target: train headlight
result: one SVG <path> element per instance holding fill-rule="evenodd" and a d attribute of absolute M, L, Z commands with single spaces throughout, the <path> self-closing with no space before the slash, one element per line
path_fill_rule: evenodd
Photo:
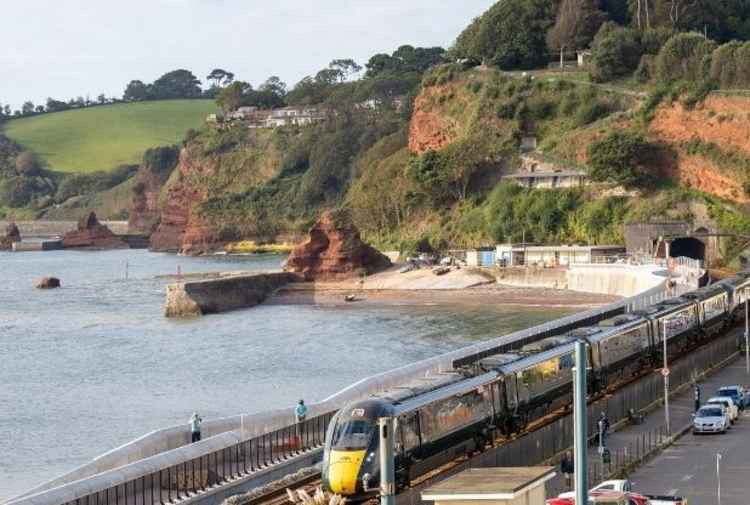
<path fill-rule="evenodd" d="M 371 463 L 375 457 L 375 453 L 374 452 L 370 452 L 367 456 L 365 460 L 366 463 Z"/>
<path fill-rule="evenodd" d="M 369 485 L 371 480 L 371 476 L 369 473 L 365 473 L 362 477 L 363 490 L 366 492 L 369 491 Z"/>

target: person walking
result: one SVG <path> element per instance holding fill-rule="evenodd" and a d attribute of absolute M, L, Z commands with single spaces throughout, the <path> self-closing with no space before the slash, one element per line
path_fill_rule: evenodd
<path fill-rule="evenodd" d="M 202 418 L 195 411 L 191 417 L 189 421 L 190 428 L 191 434 L 191 444 L 201 440 L 201 432 L 200 425 L 202 422 Z"/>
<path fill-rule="evenodd" d="M 572 479 L 574 472 L 574 461 L 572 453 L 568 450 L 563 456 L 560 463 L 560 468 L 561 472 L 564 476 L 566 489 L 572 489 Z"/>
<path fill-rule="evenodd" d="M 696 382 L 694 385 L 694 410 L 696 413 L 699 409 L 701 404 L 701 391 L 700 387 Z"/>
<path fill-rule="evenodd" d="M 598 422 L 599 426 L 599 432 L 601 437 L 600 444 L 602 447 L 606 447 L 606 441 L 608 437 L 608 433 L 610 425 L 608 418 L 605 412 L 601 412 L 600 418 Z"/>
<path fill-rule="evenodd" d="M 295 441 L 298 448 L 301 446 L 301 439 L 303 434 L 302 423 L 305 421 L 308 409 L 304 403 L 304 400 L 300 399 L 294 410 L 295 420 L 295 431 L 296 439 Z"/>

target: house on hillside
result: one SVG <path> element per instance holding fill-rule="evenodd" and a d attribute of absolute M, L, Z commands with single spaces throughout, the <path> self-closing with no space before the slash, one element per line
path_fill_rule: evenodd
<path fill-rule="evenodd" d="M 538 153 L 525 153 L 520 156 L 521 168 L 519 172 L 503 176 L 504 180 L 511 180 L 525 187 L 546 189 L 569 188 L 585 186 L 590 182 L 587 174 L 575 168 L 558 161 L 549 159 Z"/>
<path fill-rule="evenodd" d="M 290 125 L 303 126 L 325 121 L 326 115 L 318 109 L 313 107 L 286 107 L 272 110 L 265 121 L 265 126 L 271 128 Z"/>

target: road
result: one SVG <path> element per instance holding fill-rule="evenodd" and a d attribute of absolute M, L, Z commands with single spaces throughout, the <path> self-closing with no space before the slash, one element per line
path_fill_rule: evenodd
<path fill-rule="evenodd" d="M 679 495 L 687 498 L 691 505 L 719 504 L 717 494 L 716 455 L 721 454 L 721 505 L 748 505 L 750 501 L 750 427 L 750 409 L 748 409 L 726 435 L 694 435 L 690 432 L 630 476 L 636 490 L 649 494 Z M 746 374 L 744 359 L 739 359 L 701 383 L 703 400 L 708 399 L 720 385 L 747 384 L 750 380 Z M 687 391 L 677 403 L 684 405 L 692 393 Z M 686 423 L 676 423 L 675 428 L 682 428 Z M 617 435 L 624 436 L 629 430 L 625 429 Z M 656 411 L 663 416 L 663 410 Z M 649 417 L 659 414 L 653 413 Z"/>

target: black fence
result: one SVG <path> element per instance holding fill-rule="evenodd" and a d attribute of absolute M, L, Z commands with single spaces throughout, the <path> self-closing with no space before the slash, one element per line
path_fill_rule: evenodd
<path fill-rule="evenodd" d="M 323 446 L 327 427 L 335 412 L 330 412 L 291 426 L 285 427 L 152 473 L 147 474 L 118 485 L 68 501 L 63 505 L 150 505 L 174 503 L 216 486 L 230 482 L 290 459 L 303 453 Z"/>

